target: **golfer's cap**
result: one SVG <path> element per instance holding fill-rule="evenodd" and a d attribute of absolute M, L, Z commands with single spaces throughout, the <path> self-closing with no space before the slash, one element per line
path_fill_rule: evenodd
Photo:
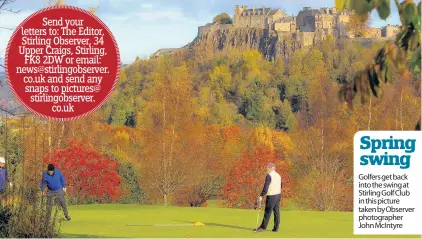
<path fill-rule="evenodd" d="M 1 157 L 0 158 L 0 163 L 5 163 L 5 158 Z"/>
<path fill-rule="evenodd" d="M 276 167 L 274 163 L 268 163 L 267 167 L 270 168 L 275 168 Z"/>
<path fill-rule="evenodd" d="M 55 168 L 53 164 L 48 164 L 47 170 L 49 171 L 53 171 Z"/>

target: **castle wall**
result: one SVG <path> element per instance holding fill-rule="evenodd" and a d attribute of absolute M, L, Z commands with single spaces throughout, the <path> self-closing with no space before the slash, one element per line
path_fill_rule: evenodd
<path fill-rule="evenodd" d="M 400 31 L 400 27 L 398 26 L 388 25 L 383 28 L 382 27 L 381 33 L 382 37 L 385 37 L 390 38 L 396 36 Z"/>
<path fill-rule="evenodd" d="M 287 16 L 286 14 L 279 10 L 271 17 L 273 18 L 273 22 L 277 20 L 286 16 Z"/>
<path fill-rule="evenodd" d="M 261 28 L 265 29 L 266 27 L 267 18 L 263 16 L 257 15 L 251 15 L 250 18 L 250 27 L 255 28 Z"/>
<path fill-rule="evenodd" d="M 333 29 L 335 26 L 334 16 L 332 15 L 322 15 L 320 16 L 321 22 L 322 27 L 321 25 L 321 27 L 324 29 Z"/>
<path fill-rule="evenodd" d="M 296 24 L 298 29 L 303 32 L 311 32 L 315 31 L 315 17 L 313 12 L 308 10 L 304 11 L 300 11 L 296 19 Z"/>
<path fill-rule="evenodd" d="M 369 38 L 380 38 L 381 36 L 381 29 L 379 28 L 369 28 L 366 33 L 366 36 L 364 37 Z"/>
<path fill-rule="evenodd" d="M 338 17 L 337 24 L 341 23 L 346 24 L 350 21 L 350 16 L 345 14 L 342 14 L 338 15 Z"/>
<path fill-rule="evenodd" d="M 274 30 L 277 31 L 284 32 L 288 32 L 292 31 L 291 26 L 291 22 L 277 22 L 275 23 L 274 24 Z"/>
<path fill-rule="evenodd" d="M 239 16 L 237 19 L 235 26 L 236 27 L 247 27 L 251 25 L 250 20 L 251 19 L 247 16 Z"/>
<path fill-rule="evenodd" d="M 305 47 L 310 46 L 312 46 L 314 41 L 315 35 L 315 33 L 313 32 L 297 32 L 296 35 L 296 37 L 300 44 Z"/>
<path fill-rule="evenodd" d="M 326 8 L 314 9 L 307 7 L 300 11 L 296 17 L 286 18 L 286 14 L 279 9 L 276 10 L 267 8 L 256 8 L 248 9 L 247 6 L 236 6 L 234 10 L 233 25 L 208 24 L 204 27 L 200 27 L 197 35 L 202 36 L 207 33 L 221 29 L 227 29 L 232 27 L 239 28 L 252 28 L 274 30 L 277 35 L 286 36 L 290 34 L 290 36 L 298 39 L 302 46 L 310 46 L 315 42 L 320 41 L 331 35 L 337 38 L 353 38 L 352 34 L 347 31 L 347 24 L 350 20 L 351 12 L 346 10 L 339 12 L 334 8 Z M 368 38 L 389 37 L 396 35 L 399 30 L 398 27 L 389 25 L 383 29 L 370 29 L 367 36 Z"/>

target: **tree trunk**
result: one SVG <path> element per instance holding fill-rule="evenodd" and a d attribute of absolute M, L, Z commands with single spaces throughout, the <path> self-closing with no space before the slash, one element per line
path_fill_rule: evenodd
<path fill-rule="evenodd" d="M 50 121 L 48 121 L 48 143 L 49 157 L 51 156 L 52 150 L 52 133 L 51 126 L 52 122 Z"/>
<path fill-rule="evenodd" d="M 167 193 L 165 193 L 163 194 L 164 206 L 167 206 L 168 204 L 168 203 L 167 199 L 168 201 L 167 197 Z"/>
<path fill-rule="evenodd" d="M 57 148 L 60 148 L 63 135 L 64 134 L 65 124 L 64 122 L 61 122 L 61 129 L 60 134 L 58 139 Z"/>
<path fill-rule="evenodd" d="M 400 99 L 400 126 L 402 131 L 404 130 L 403 127 L 403 114 L 402 110 L 403 94 L 403 87 L 401 88 Z"/>
<path fill-rule="evenodd" d="M 370 94 L 369 106 L 368 119 L 368 130 L 371 130 L 371 126 L 372 110 L 372 94 Z"/>

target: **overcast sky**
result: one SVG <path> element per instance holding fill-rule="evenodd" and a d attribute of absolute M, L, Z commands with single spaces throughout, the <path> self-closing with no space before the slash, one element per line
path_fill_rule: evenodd
<path fill-rule="evenodd" d="M 83 8 L 98 7 L 97 16 L 106 23 L 114 35 L 118 43 L 123 63 L 131 63 L 137 56 L 145 58 L 160 48 L 182 47 L 194 39 L 197 33 L 197 27 L 212 21 L 213 16 L 222 12 L 233 14 L 234 5 L 244 5 L 261 7 L 265 6 L 282 9 L 290 15 L 297 15 L 300 9 L 306 6 L 317 8 L 322 7 L 333 7 L 334 0 L 236 0 L 111 0 L 66 0 L 67 4 Z M 47 0 L 17 0 L 9 7 L 21 11 L 17 14 L 7 13 L 0 14 L 0 26 L 14 28 L 30 14 L 44 7 Z M 389 24 L 399 24 L 399 19 L 395 8 L 387 21 L 379 20 L 378 15 L 374 13 L 372 19 L 372 25 L 377 27 Z M 0 29 L 0 55 L 4 57 L 4 50 L 13 31 Z M 392 0 L 391 5 L 395 6 Z"/>

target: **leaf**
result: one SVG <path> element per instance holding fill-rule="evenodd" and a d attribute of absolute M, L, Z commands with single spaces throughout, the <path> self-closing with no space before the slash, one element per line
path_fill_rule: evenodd
<path fill-rule="evenodd" d="M 337 11 L 342 11 L 344 9 L 345 5 L 345 0 L 335 0 L 335 7 L 339 10 Z"/>
<path fill-rule="evenodd" d="M 355 10 L 358 15 L 362 15 L 366 13 L 367 13 L 373 9 L 373 4 L 371 0 L 355 0 L 351 1 L 352 10 Z"/>
<path fill-rule="evenodd" d="M 380 0 L 378 5 L 377 8 L 378 13 L 380 17 L 380 18 L 384 20 L 388 18 L 390 14 L 390 0 Z"/>
<path fill-rule="evenodd" d="M 409 2 L 411 3 L 406 3 L 405 7 L 404 5 L 404 10 L 402 14 L 404 14 L 404 16 L 405 24 L 407 25 L 414 22 L 416 18 L 417 11 L 416 6 L 413 2 Z"/>
<path fill-rule="evenodd" d="M 373 78 L 372 77 L 371 70 L 369 69 L 364 73 L 367 73 L 362 75 L 362 81 L 369 81 L 370 86 L 372 91 L 372 93 L 375 97 L 379 97 L 377 95 L 376 87 L 378 87 L 378 86 L 375 79 Z M 363 84 L 365 84 L 364 82 Z"/>
<path fill-rule="evenodd" d="M 419 46 L 415 51 L 415 52 L 410 60 L 410 66 L 409 66 L 412 71 L 416 72 L 420 72 L 421 68 L 421 46 Z"/>

